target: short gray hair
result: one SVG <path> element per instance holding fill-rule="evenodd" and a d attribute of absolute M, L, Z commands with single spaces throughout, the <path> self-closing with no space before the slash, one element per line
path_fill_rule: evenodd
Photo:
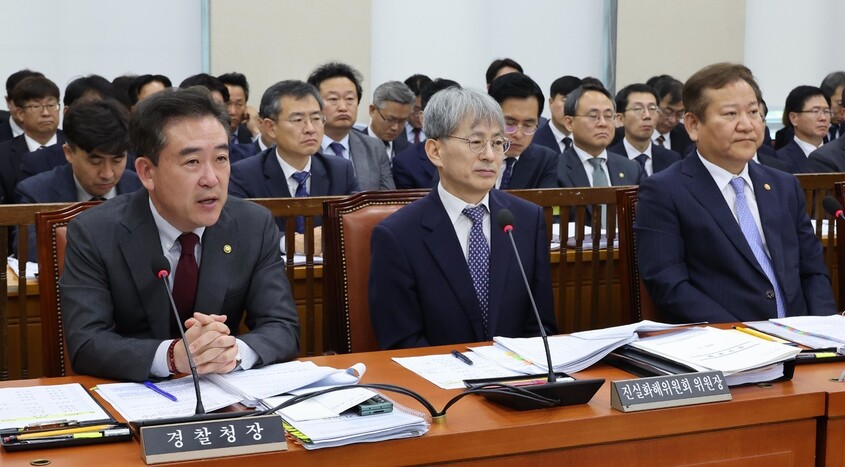
<path fill-rule="evenodd" d="M 436 139 L 450 136 L 468 117 L 471 121 L 470 126 L 474 127 L 483 122 L 489 122 L 503 131 L 504 127 L 504 117 L 500 105 L 486 93 L 472 89 L 453 87 L 449 87 L 434 94 L 425 107 L 423 122 L 423 130 L 428 139 Z"/>
<path fill-rule="evenodd" d="M 409 87 L 403 83 L 398 81 L 388 81 L 378 86 L 375 90 L 373 96 L 373 104 L 380 109 L 384 108 L 385 102 L 396 102 L 400 104 L 414 104 L 416 97 Z"/>

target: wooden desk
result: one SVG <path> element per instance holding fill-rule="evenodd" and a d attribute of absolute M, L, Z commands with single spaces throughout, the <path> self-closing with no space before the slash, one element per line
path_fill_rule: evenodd
<path fill-rule="evenodd" d="M 286 453 L 245 456 L 236 461 L 248 465 L 395 465 L 462 462 L 468 465 L 515 464 L 551 462 L 569 465 L 607 465 L 611 463 L 639 466 L 690 464 L 709 465 L 813 465 L 816 454 L 818 423 L 825 415 L 826 394 L 817 385 L 805 381 L 779 383 L 768 389 L 753 386 L 732 389 L 733 401 L 626 414 L 610 409 L 609 383 L 605 384 L 588 405 L 518 412 L 494 405 L 479 397 L 466 397 L 449 409 L 445 423 L 432 425 L 430 432 L 419 438 L 333 448 L 309 452 L 291 442 Z M 459 391 L 441 390 L 390 360 L 390 356 L 409 356 L 447 352 L 456 346 L 310 358 L 318 364 L 342 368 L 364 361 L 368 368 L 363 381 L 396 384 L 417 390 L 439 409 Z M 134 441 L 118 444 L 16 453 L 0 453 L 0 466 L 27 466 L 33 458 L 51 459 L 54 465 L 100 465 L 104 460 L 113 465 L 142 465 L 138 443 Z M 63 383 L 77 380 L 88 387 L 103 381 L 87 377 L 62 378 L 3 382 L 0 387 Z M 580 378 L 603 377 L 609 381 L 630 378 L 626 373 L 603 364 L 575 375 Z M 420 407 L 403 396 L 390 396 L 416 410 Z M 233 460 L 224 457 L 203 465 L 229 465 Z"/>

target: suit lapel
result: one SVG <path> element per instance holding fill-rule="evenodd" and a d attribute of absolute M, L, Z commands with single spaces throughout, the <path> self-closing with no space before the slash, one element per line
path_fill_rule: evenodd
<path fill-rule="evenodd" d="M 638 182 L 633 179 L 633 175 L 626 172 L 611 155 L 612 154 L 608 152 L 607 167 L 609 179 L 612 186 L 616 186 L 636 184 Z"/>
<path fill-rule="evenodd" d="M 268 149 L 264 157 L 263 165 L 264 181 L 267 191 L 272 198 L 287 197 L 292 197 L 287 184 L 287 179 L 277 159 L 276 152 L 274 149 Z M 313 176 L 312 183 L 313 185 Z"/>
<path fill-rule="evenodd" d="M 327 171 L 326 166 L 323 162 L 322 157 L 331 157 L 314 154 L 311 158 L 311 183 L 309 195 L 312 196 L 327 196 L 330 192 L 330 179 Z"/>
<path fill-rule="evenodd" d="M 531 174 L 534 173 L 537 163 L 537 159 L 529 146 L 521 155 L 514 165 L 511 176 L 510 185 L 513 189 L 532 188 L 530 182 Z"/>
<path fill-rule="evenodd" d="M 575 151 L 571 148 L 565 152 L 564 160 L 562 162 L 567 166 L 567 174 L 571 181 L 573 187 L 589 187 L 591 186 L 582 162 Z"/>
<path fill-rule="evenodd" d="M 784 266 L 783 255 L 777 253 L 782 251 L 783 242 L 781 233 L 783 226 L 778 224 L 782 216 L 763 216 L 762 213 L 772 213 L 779 212 L 783 209 L 779 202 L 777 194 L 780 189 L 785 188 L 776 185 L 768 178 L 766 173 L 755 164 L 749 162 L 749 172 L 754 188 L 754 194 L 760 215 L 761 224 L 770 258 L 773 265 L 776 278 L 784 277 Z"/>
<path fill-rule="evenodd" d="M 70 163 L 61 169 L 57 182 L 52 188 L 54 195 L 53 199 L 60 200 L 77 200 L 76 186 L 75 186 L 72 169 Z"/>
<path fill-rule="evenodd" d="M 496 190 L 492 190 L 490 196 L 491 220 L 491 247 L 488 316 L 489 334 L 495 337 L 500 314 L 507 311 L 502 309 L 502 304 L 504 300 L 504 296 L 507 292 L 505 285 L 510 267 L 514 265 L 515 259 L 509 237 L 495 224 L 499 210 L 510 208 L 510 202 Z"/>
<path fill-rule="evenodd" d="M 195 310 L 208 314 L 212 313 L 221 314 L 221 307 L 227 290 L 230 276 L 227 272 L 233 269 L 232 262 L 237 260 L 239 251 L 238 238 L 232 238 L 229 232 L 233 231 L 229 227 L 232 221 L 225 206 L 217 223 L 205 229 L 202 240 L 202 253 L 201 257 Z M 234 330 L 240 323 L 227 323 Z"/>

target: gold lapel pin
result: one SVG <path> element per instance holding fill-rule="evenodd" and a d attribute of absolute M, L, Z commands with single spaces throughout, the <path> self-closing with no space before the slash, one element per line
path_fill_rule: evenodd
<path fill-rule="evenodd" d="M 227 254 L 231 253 L 232 249 L 233 248 L 229 245 L 227 244 L 223 246 L 223 251 L 226 255 Z"/>
<path fill-rule="evenodd" d="M 624 173 L 619 173 L 619 177 L 622 178 L 626 177 L 625 176 Z"/>
<path fill-rule="evenodd" d="M 772 190 L 771 189 L 771 186 L 767 183 L 765 184 L 764 185 L 764 189 L 768 191 Z"/>

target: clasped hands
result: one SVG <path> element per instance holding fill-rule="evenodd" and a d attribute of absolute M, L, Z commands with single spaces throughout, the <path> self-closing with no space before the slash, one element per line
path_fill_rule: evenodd
<path fill-rule="evenodd" d="M 225 323 L 227 316 L 196 312 L 185 323 L 185 336 L 195 363 L 198 374 L 222 373 L 231 372 L 237 365 L 237 358 L 239 351 L 236 338 L 230 334 L 230 329 Z M 185 350 L 184 345 L 178 344 L 174 349 L 173 355 L 176 368 L 180 373 L 190 373 L 190 367 Z"/>

